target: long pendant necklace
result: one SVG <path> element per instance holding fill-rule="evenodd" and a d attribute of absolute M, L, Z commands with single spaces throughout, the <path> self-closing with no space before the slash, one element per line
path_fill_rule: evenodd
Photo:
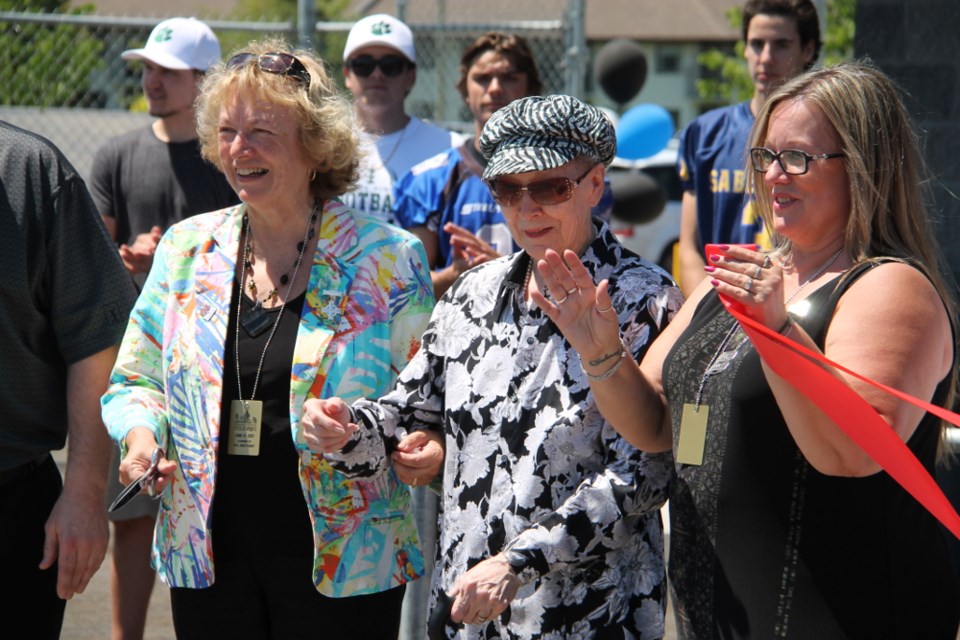
<path fill-rule="evenodd" d="M 261 353 L 256 371 L 252 390 L 249 399 L 243 400 L 239 347 L 241 324 L 253 338 L 263 332 L 271 323 L 259 302 L 247 314 L 241 315 L 242 298 L 247 271 L 247 258 L 250 251 L 250 229 L 248 216 L 244 214 L 243 227 L 243 265 L 241 269 L 239 297 L 237 303 L 236 332 L 234 343 L 234 352 L 237 388 L 237 399 L 230 402 L 229 429 L 229 439 L 227 443 L 227 453 L 232 455 L 259 456 L 262 425 L 263 401 L 255 398 L 266 354 L 278 327 L 287 302 L 291 297 L 292 289 L 301 266 L 308 241 L 317 217 L 319 202 L 312 211 L 309 224 L 302 243 L 298 247 L 299 254 L 291 276 L 288 280 L 286 293 L 272 323 L 272 328 Z M 265 323 L 250 314 L 259 311 L 266 319 Z"/>
<path fill-rule="evenodd" d="M 274 287 L 263 299 L 259 299 L 257 286 L 254 280 L 253 263 L 252 256 L 254 244 L 248 218 L 244 217 L 244 240 L 242 261 L 243 267 L 240 288 L 244 292 L 244 282 L 249 278 L 247 286 L 253 300 L 253 306 L 240 317 L 239 322 L 247 332 L 250 337 L 257 337 L 270 327 L 271 319 L 265 308 L 263 303 L 270 301 L 275 303 L 279 296 L 278 288 Z M 294 267 L 293 279 L 289 277 L 288 272 L 283 273 L 279 280 L 280 286 L 291 285 L 295 278 L 307 244 L 315 236 L 315 227 L 320 208 L 318 202 L 312 209 L 304 239 L 297 244 L 298 257 Z"/>
<path fill-rule="evenodd" d="M 740 326 L 734 318 L 733 325 L 724 337 L 719 346 L 707 364 L 698 386 L 695 403 L 684 403 L 681 414 L 680 427 L 675 457 L 676 461 L 681 464 L 702 465 L 706 444 L 707 422 L 709 414 L 709 405 L 701 405 L 702 395 L 707 381 L 710 377 L 727 369 L 736 358 L 741 345 L 749 341 L 745 338 L 732 353 L 725 353 L 728 344 Z M 800 285 L 785 301 L 785 306 L 791 302 L 809 283 L 817 279 L 833 264 L 843 251 L 842 247 Z"/>

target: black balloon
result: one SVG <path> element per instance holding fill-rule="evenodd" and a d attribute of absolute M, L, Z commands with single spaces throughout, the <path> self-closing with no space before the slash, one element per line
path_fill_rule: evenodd
<path fill-rule="evenodd" d="M 640 224 L 647 223 L 655 219 L 663 210 L 667 201 L 667 194 L 657 181 L 648 174 L 640 170 L 614 170 L 608 172 L 613 201 L 612 215 L 620 220 L 633 224 Z"/>
<path fill-rule="evenodd" d="M 642 47 L 634 40 L 622 38 L 609 41 L 601 47 L 593 61 L 593 71 L 598 83 L 612 100 L 619 104 L 624 104 L 633 99 L 644 85 L 647 73 L 647 62 Z"/>

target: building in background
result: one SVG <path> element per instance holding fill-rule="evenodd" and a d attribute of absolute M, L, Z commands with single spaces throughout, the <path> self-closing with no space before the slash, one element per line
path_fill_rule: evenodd
<path fill-rule="evenodd" d="M 702 100 L 695 85 L 704 72 L 697 59 L 700 53 L 711 48 L 731 52 L 739 36 L 726 14 L 743 3 L 737 0 L 595 0 L 583 3 L 583 27 L 588 53 L 578 60 L 585 80 L 582 98 L 599 106 L 625 109 L 635 104 L 652 103 L 665 107 L 674 117 L 677 131 L 701 112 L 718 105 Z M 356 0 L 344 15 L 358 16 L 382 12 L 400 16 L 416 31 L 418 46 L 418 84 L 410 98 L 411 113 L 463 129 L 471 120 L 453 86 L 458 76 L 457 57 L 446 52 L 459 51 L 477 35 L 477 28 L 510 25 L 510 29 L 531 38 L 540 59 L 553 60 L 544 64 L 545 92 L 552 93 L 564 91 L 563 78 L 573 59 L 570 43 L 556 40 L 535 29 L 523 29 L 524 24 L 545 27 L 564 24 L 572 0 L 488 0 L 478 3 L 456 0 Z M 632 38 L 642 46 L 647 58 L 647 80 L 642 90 L 629 105 L 613 105 L 590 78 L 590 58 L 604 43 L 616 38 Z M 200 10 L 192 0 L 168 0 L 163 6 L 164 16 L 158 16 L 156 0 L 95 0 L 96 15 L 152 18 L 199 13 L 198 17 L 230 20 L 241 0 L 206 0 Z M 323 31 L 318 38 L 335 37 L 336 31 Z M 84 4 L 84 0 L 70 0 L 75 7 Z M 338 57 L 330 60 L 336 66 Z"/>

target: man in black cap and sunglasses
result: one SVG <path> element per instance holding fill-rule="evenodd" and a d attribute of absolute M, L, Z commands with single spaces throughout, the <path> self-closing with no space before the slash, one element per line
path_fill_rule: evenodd
<path fill-rule="evenodd" d="M 405 112 L 405 100 L 416 82 L 416 53 L 412 33 L 409 27 L 395 17 L 385 14 L 374 14 L 357 21 L 349 33 L 344 51 L 344 74 L 346 87 L 353 93 L 357 115 L 365 134 L 363 142 L 365 158 L 360 169 L 360 178 L 355 191 L 343 195 L 344 203 L 356 209 L 379 215 L 393 223 L 393 183 L 417 163 L 457 145 L 461 137 L 457 134 L 427 123 Z"/>

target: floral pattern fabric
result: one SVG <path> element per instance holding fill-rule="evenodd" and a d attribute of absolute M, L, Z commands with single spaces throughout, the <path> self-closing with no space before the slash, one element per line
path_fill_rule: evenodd
<path fill-rule="evenodd" d="M 390 443 L 412 429 L 432 429 L 444 433 L 446 453 L 442 487 L 439 544 L 432 599 L 478 562 L 505 550 L 524 584 L 506 612 L 495 621 L 446 630 L 449 638 L 661 638 L 664 633 L 665 584 L 662 530 L 658 509 L 664 504 L 672 477 L 672 454 L 645 454 L 628 445 L 600 415 L 579 358 L 541 310 L 524 302 L 522 294 L 529 258 L 523 252 L 484 264 L 464 274 L 437 305 L 418 353 L 400 376 L 395 390 L 378 401 L 364 400 L 352 405 L 360 429 L 344 451 L 327 457 L 335 467 L 349 474 L 377 474 L 387 469 Z M 608 277 L 625 344 L 637 360 L 674 315 L 683 298 L 668 274 L 620 246 L 606 225 L 597 223 L 597 237 L 581 258 L 597 282 Z"/>

